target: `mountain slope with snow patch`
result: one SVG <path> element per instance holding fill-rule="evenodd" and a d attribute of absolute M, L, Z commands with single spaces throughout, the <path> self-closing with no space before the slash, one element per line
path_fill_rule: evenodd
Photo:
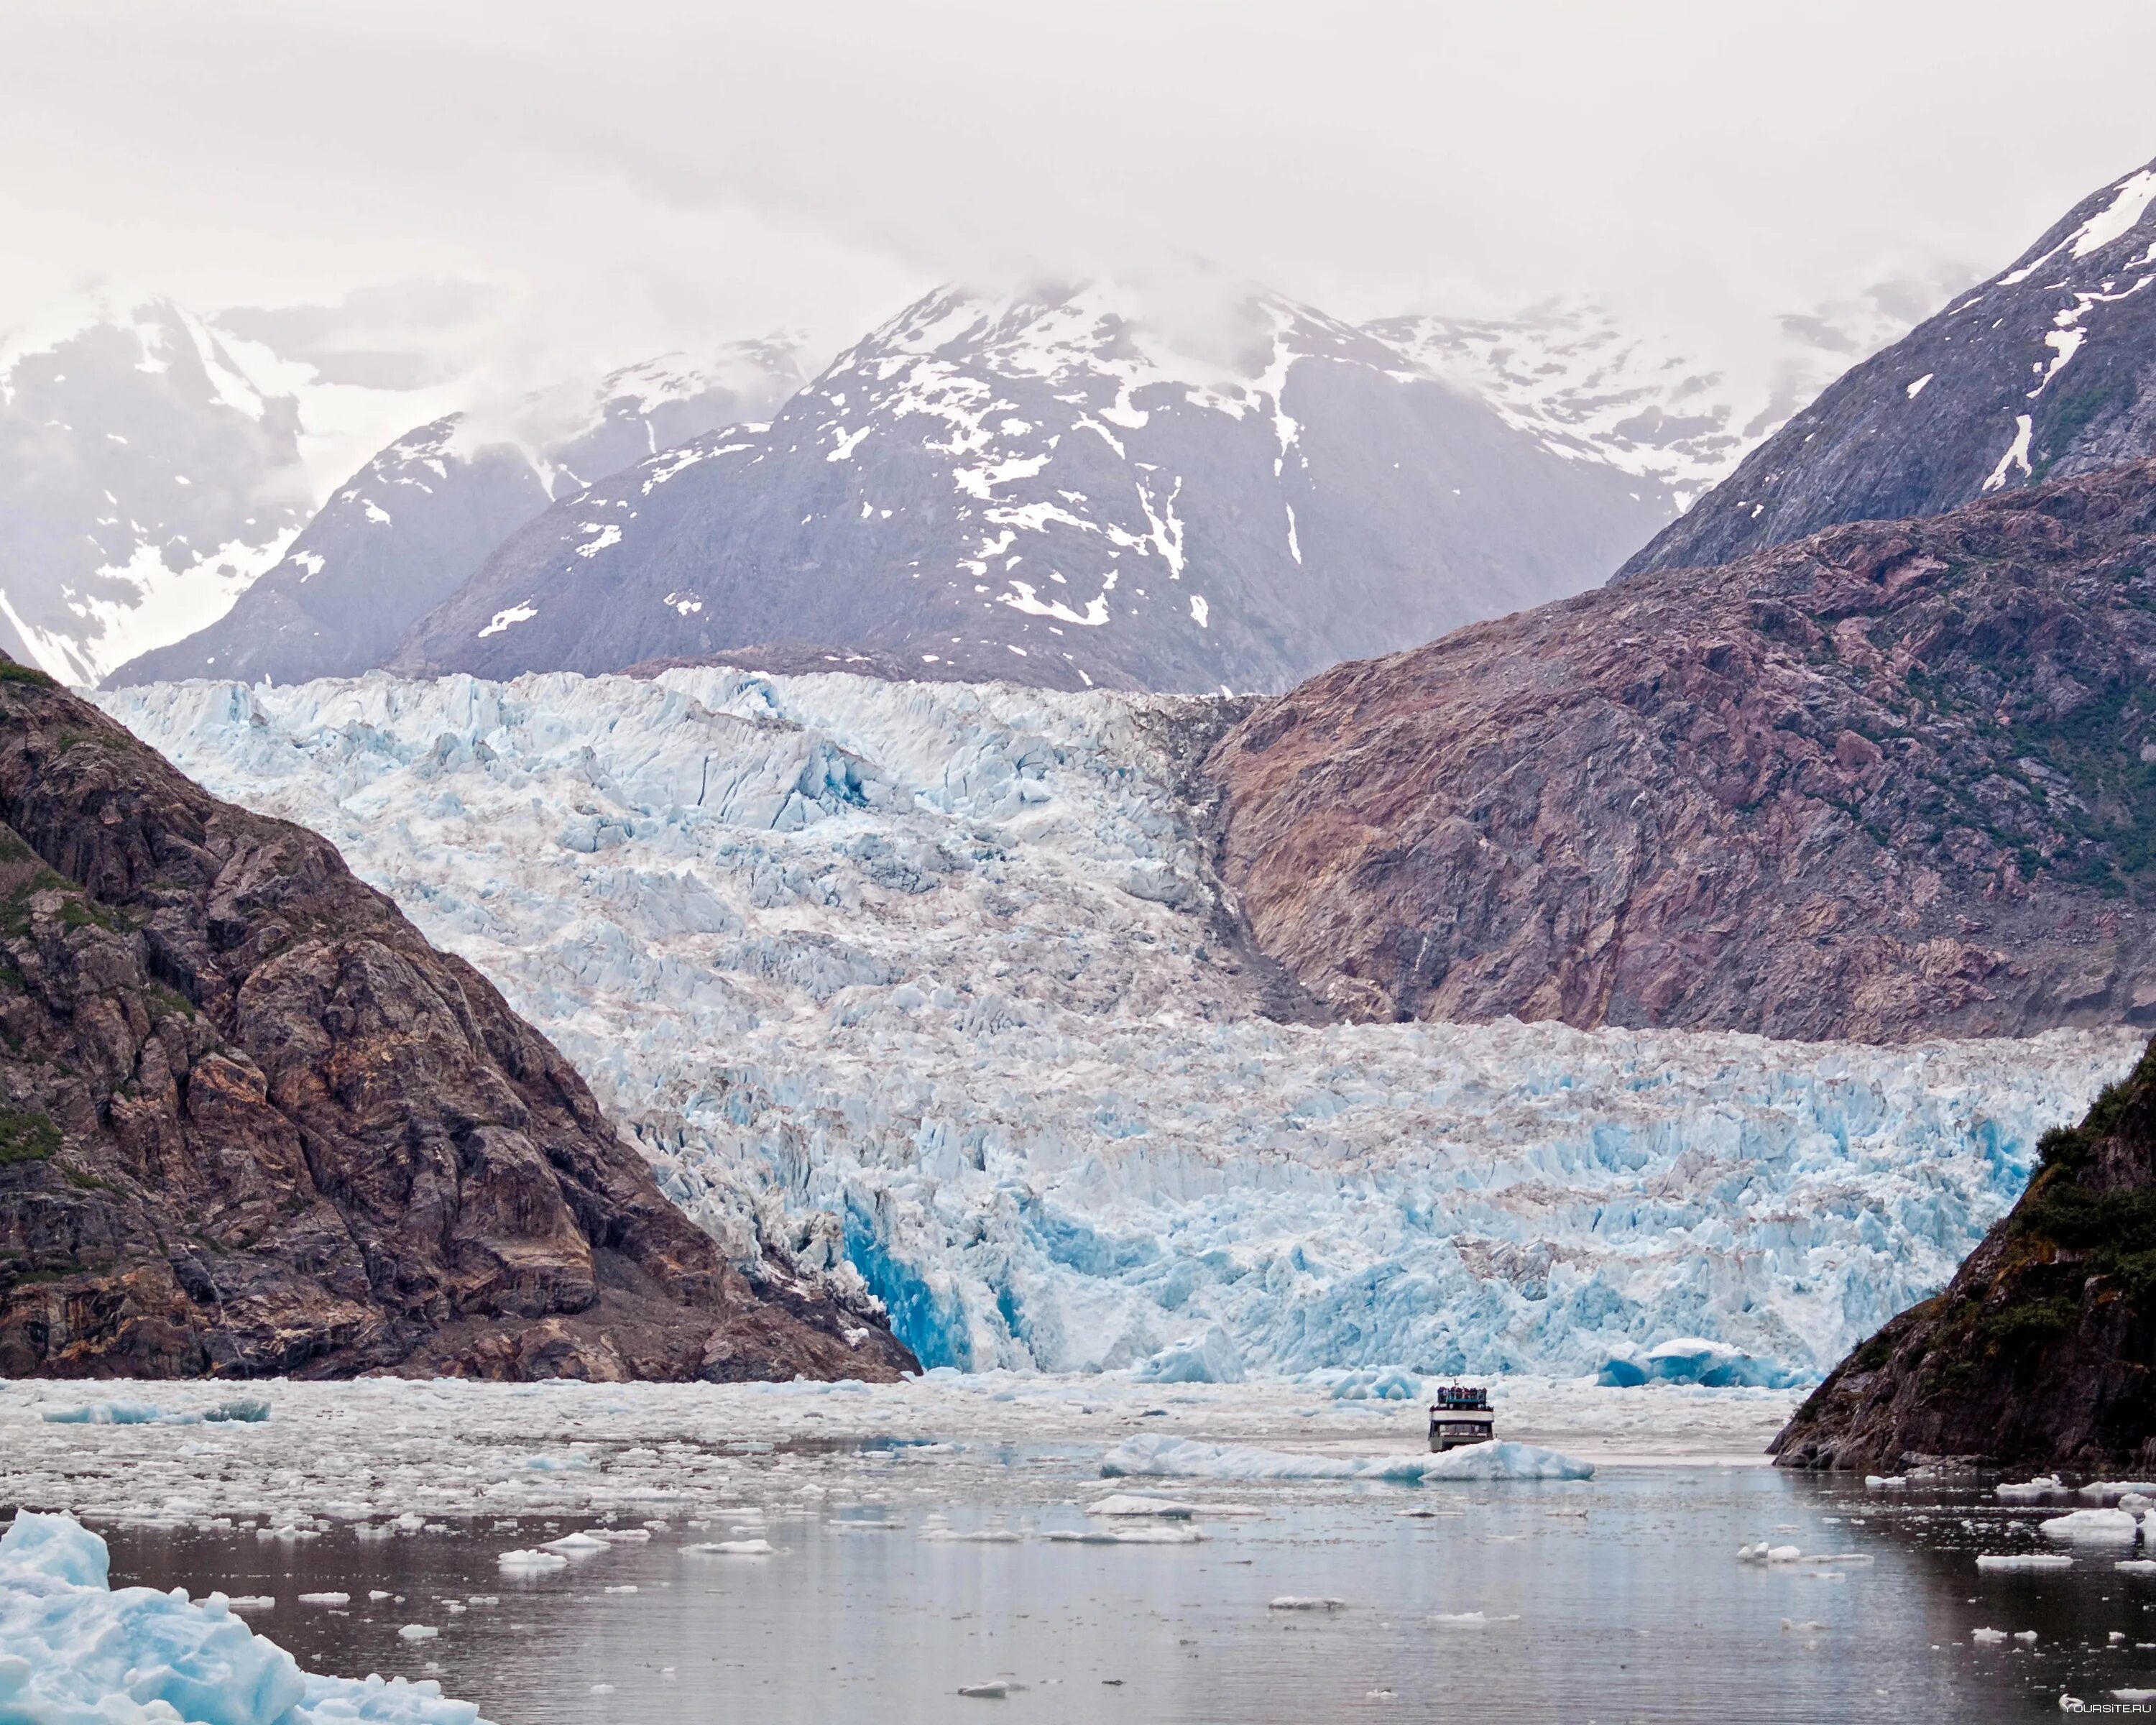
<path fill-rule="evenodd" d="M 224 341 L 198 318 L 168 301 L 156 299 L 125 311 L 95 305 L 56 336 L 16 339 L 0 350 L 0 650 L 69 682 L 89 682 L 131 655 L 172 640 L 226 610 L 300 530 L 311 501 L 301 455 L 297 402 L 252 379 Z"/>
<path fill-rule="evenodd" d="M 199 675 L 293 681 L 361 672 L 382 662 L 415 621 L 458 591 L 499 544 L 559 495 L 715 427 L 763 415 L 802 382 L 796 350 L 781 340 L 736 343 L 705 364 L 673 354 L 610 373 L 592 389 L 543 392 L 526 406 L 538 426 L 482 425 L 459 413 L 414 429 L 380 451 L 322 505 L 285 555 L 225 615 L 178 642 L 129 661 L 105 680 L 117 685 Z"/>
<path fill-rule="evenodd" d="M 1511 423 L 1571 459 L 1604 463 L 1670 490 L 1681 507 L 1727 475 L 1744 454 L 1848 367 L 1907 331 L 1911 319 L 1898 313 L 1908 286 L 1884 283 L 1861 299 L 1784 317 L 1765 358 L 1748 367 L 1737 367 L 1670 333 L 1635 326 L 1604 306 L 1580 298 L 1551 300 L 1507 319 L 1411 316 L 1373 321 L 1364 327 L 1430 371 L 1480 395 Z"/>
<path fill-rule="evenodd" d="M 1627 563 L 1624 572 L 1716 566 L 1840 523 L 1938 514 L 1982 496 L 2156 455 L 2156 162 L 2089 194 L 2005 270 L 1962 295 L 1891 347 L 1848 372 Z"/>
<path fill-rule="evenodd" d="M 1280 687 L 1334 660 L 1395 648 L 1587 586 L 1670 513 L 1665 490 L 1600 462 L 1570 461 L 1366 333 L 1268 293 L 1242 294 L 1195 321 L 1149 313 L 1143 294 L 1098 283 L 993 299 L 946 289 L 928 295 L 850 351 L 780 410 L 767 431 L 729 430 L 691 441 L 562 501 L 502 547 L 468 586 L 410 634 L 392 663 L 404 670 L 603 670 L 782 642 L 898 655 L 930 670 L 954 663 L 1032 684 L 1201 691 Z"/>

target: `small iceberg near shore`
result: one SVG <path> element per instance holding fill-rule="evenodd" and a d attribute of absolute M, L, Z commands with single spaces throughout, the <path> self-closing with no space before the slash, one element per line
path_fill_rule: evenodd
<path fill-rule="evenodd" d="M 1214 1445 L 1163 1435 L 1144 1434 L 1128 1438 L 1104 1455 L 1100 1469 L 1104 1477 L 1188 1477 L 1245 1480 L 1348 1479 L 1396 1481 L 1409 1483 L 1442 1481 L 1512 1481 L 1585 1480 L 1594 1476 L 1594 1465 L 1532 1445 L 1502 1441 L 1471 1445 L 1438 1455 L 1353 1456 L 1278 1451 L 1249 1446 Z"/>
<path fill-rule="evenodd" d="M 248 1627 L 223 1594 L 192 1602 L 182 1590 L 110 1587 L 106 1543 L 69 1516 L 24 1511 L 0 1537 L 0 1719 L 67 1725 L 152 1725 L 155 1721 L 196 1720 L 235 1725 L 483 1725 L 475 1704 L 442 1697 L 439 1683 L 370 1676 L 363 1681 L 305 1673 L 289 1653 Z"/>
<path fill-rule="evenodd" d="M 2138 1524 L 2133 1513 L 2117 1508 L 2078 1509 L 2040 1522 L 2040 1531 L 2046 1537 L 2057 1540 L 2102 1542 L 2132 1544 L 2138 1533 Z"/>

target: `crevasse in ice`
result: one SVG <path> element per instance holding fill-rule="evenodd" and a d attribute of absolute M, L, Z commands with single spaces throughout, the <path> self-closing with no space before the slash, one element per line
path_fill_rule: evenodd
<path fill-rule="evenodd" d="M 0 1720 L 32 1725 L 159 1725 L 159 1722 L 213 1721 L 227 1725 L 480 1725 L 476 1706 L 443 1697 L 433 1681 L 338 1678 L 302 1672 L 289 1653 L 251 1630 L 216 1593 L 200 1601 L 142 1587 L 110 1589 L 105 1543 L 69 1516 L 25 1511 L 0 1536 Z"/>
<path fill-rule="evenodd" d="M 695 668 L 651 678 L 357 679 L 277 689 L 200 682 L 102 693 L 100 704 L 218 793 L 317 828 L 439 943 L 471 960 L 568 1054 L 657 1165 L 665 1186 L 737 1255 L 874 1293 L 928 1366 L 1136 1369 L 1163 1379 L 1379 1367 L 1771 1383 L 1815 1374 L 1894 1312 L 1933 1291 L 2024 1183 L 2035 1136 L 2078 1113 L 2136 1050 L 2123 1031 L 1886 1049 L 1532 1024 L 1287 1026 L 1258 1015 L 1184 797 L 1178 737 L 1203 726 L 1202 702 Z"/>

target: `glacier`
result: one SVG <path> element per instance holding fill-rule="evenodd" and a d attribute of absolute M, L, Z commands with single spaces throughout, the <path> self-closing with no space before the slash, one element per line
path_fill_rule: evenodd
<path fill-rule="evenodd" d="M 1934 1291 L 2025 1184 L 2038 1134 L 2078 1115 L 2139 1050 L 2127 1029 L 1887 1048 L 1546 1024 L 1318 1025 L 1276 1022 L 1260 1011 L 1260 966 L 1237 939 L 1185 780 L 1224 709 L 1206 700 L 698 669 L 634 676 L 337 680 L 286 687 L 198 681 L 100 692 L 94 700 L 217 794 L 321 831 L 437 943 L 474 963 L 573 1060 L 673 1195 L 749 1272 L 819 1276 L 883 1307 L 927 1367 L 1132 1374 L 1160 1382 L 1359 1371 L 1570 1373 L 1777 1384 L 1812 1378 L 1889 1316 Z"/>

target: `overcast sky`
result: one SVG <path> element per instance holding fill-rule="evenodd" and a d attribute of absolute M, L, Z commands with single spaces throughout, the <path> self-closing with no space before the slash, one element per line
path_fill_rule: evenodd
<path fill-rule="evenodd" d="M 168 292 L 199 309 L 331 301 L 369 286 L 451 280 L 485 284 L 493 311 L 454 336 L 533 373 L 792 326 L 831 350 L 938 280 L 1150 265 L 1176 255 L 1204 258 L 1355 318 L 1408 310 L 1499 311 L 1555 293 L 1584 293 L 1699 334 L 1701 347 L 1741 347 L 1780 314 L 1856 295 L 1881 279 L 1995 270 L 2080 196 L 2156 154 L 2156 6 L 2088 0 L 2065 11 L 1992 1 L 1478 0 L 1473 4 L 1273 0 L 801 1 L 672 5 L 197 0 L 188 5 L 0 0 L 8 98 L 0 106 L 0 331 L 24 324 L 95 282 Z"/>

